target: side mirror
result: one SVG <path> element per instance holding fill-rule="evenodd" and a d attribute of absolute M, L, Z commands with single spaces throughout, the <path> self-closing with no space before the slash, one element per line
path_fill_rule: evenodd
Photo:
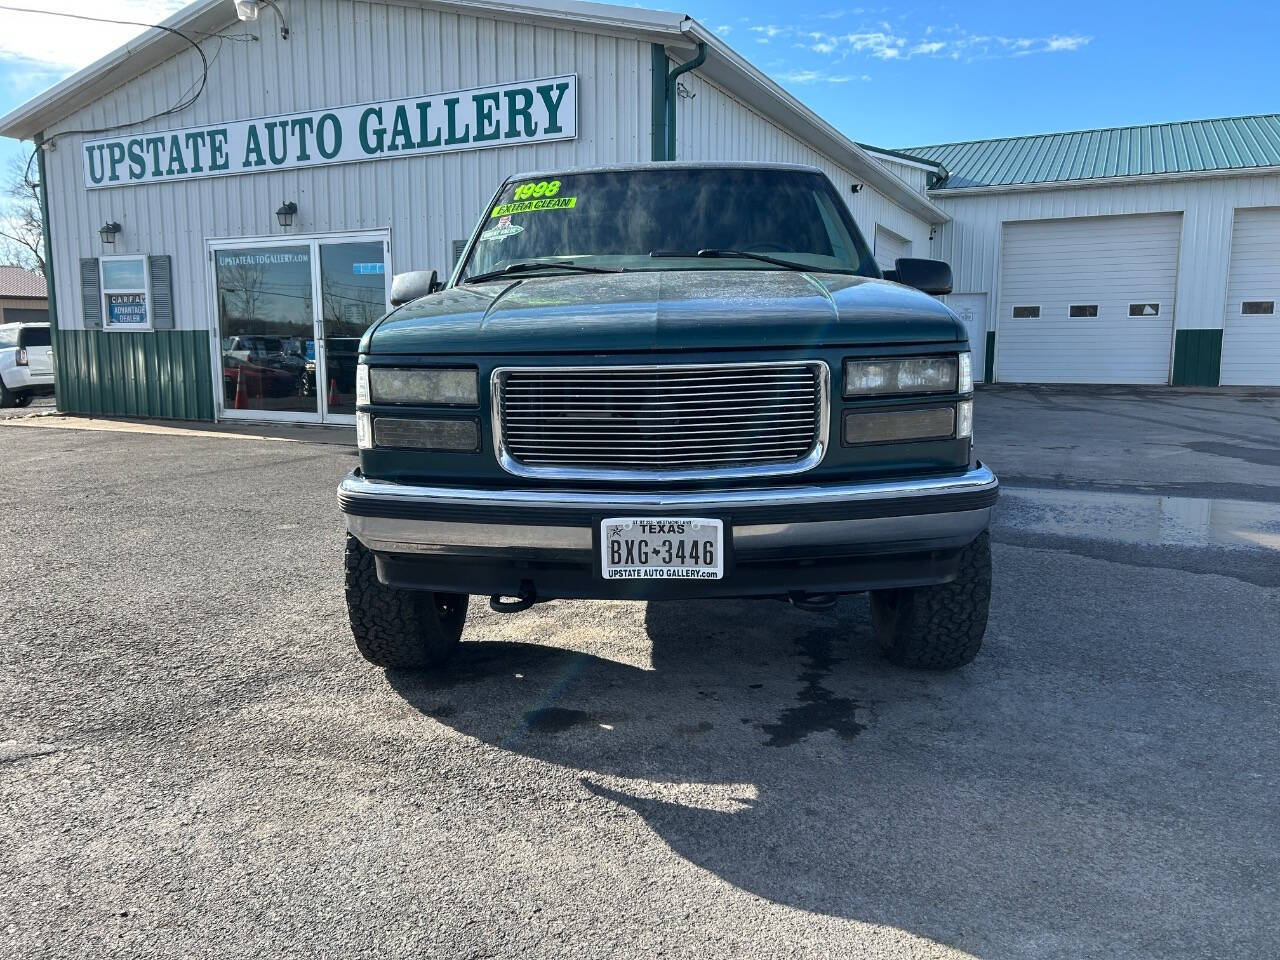
<path fill-rule="evenodd" d="M 949 264 L 943 261 L 914 258 L 901 258 L 896 261 L 896 278 L 898 282 L 931 295 L 942 295 L 951 293 L 953 286 L 953 275 Z"/>
<path fill-rule="evenodd" d="M 392 306 L 397 307 L 404 304 L 435 292 L 444 286 L 438 281 L 436 270 L 428 271 L 414 271 L 395 275 L 393 279 L 390 300 Z"/>

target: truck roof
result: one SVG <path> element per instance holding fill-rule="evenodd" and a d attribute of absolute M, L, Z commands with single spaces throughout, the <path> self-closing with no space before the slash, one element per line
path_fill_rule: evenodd
<path fill-rule="evenodd" d="M 753 162 L 745 161 L 735 162 L 713 161 L 687 162 L 675 161 L 658 161 L 652 162 L 618 163 L 570 167 L 550 168 L 513 173 L 504 181 L 590 173 L 665 170 L 710 170 L 751 169 L 824 173 L 821 169 L 813 165 L 775 162 Z"/>

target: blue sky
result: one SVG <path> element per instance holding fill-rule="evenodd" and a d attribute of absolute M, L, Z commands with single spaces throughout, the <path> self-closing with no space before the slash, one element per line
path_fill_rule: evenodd
<path fill-rule="evenodd" d="M 891 147 L 1103 126 L 1280 111 L 1280 82 L 1275 73 L 1275 43 L 1280 31 L 1280 4 L 1267 0 L 1227 0 L 1214 4 L 1184 0 L 1052 3 L 973 0 L 960 4 L 906 0 L 893 4 L 845 4 L 821 0 L 690 0 L 643 5 L 680 9 L 718 31 L 725 40 L 852 138 Z M 138 31 L 0 11 L 0 114 L 125 41 Z M 182 5 L 181 0 L 0 0 L 8 3 L 154 22 Z M 31 149 L 0 137 L 0 164 Z"/>

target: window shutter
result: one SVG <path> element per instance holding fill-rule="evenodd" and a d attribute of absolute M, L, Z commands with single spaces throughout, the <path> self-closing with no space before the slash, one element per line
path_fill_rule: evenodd
<path fill-rule="evenodd" d="M 465 252 L 468 241 L 466 238 L 459 240 L 454 240 L 452 245 L 453 251 L 453 259 L 452 266 L 456 267 Z"/>
<path fill-rule="evenodd" d="M 148 257 L 148 268 L 150 281 L 151 317 L 152 328 L 156 330 L 171 330 L 175 326 L 172 294 L 171 257 L 166 255 Z"/>
<path fill-rule="evenodd" d="M 103 329 L 99 263 L 98 258 L 81 258 L 80 263 L 80 271 L 82 302 L 82 316 L 85 329 Z"/>

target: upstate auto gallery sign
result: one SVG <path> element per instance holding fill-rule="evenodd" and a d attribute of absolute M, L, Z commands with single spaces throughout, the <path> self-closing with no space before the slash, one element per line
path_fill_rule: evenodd
<path fill-rule="evenodd" d="M 85 186 L 89 189 L 238 174 L 569 139 L 577 137 L 577 93 L 576 74 L 403 99 L 125 137 L 91 140 L 83 144 Z"/>

